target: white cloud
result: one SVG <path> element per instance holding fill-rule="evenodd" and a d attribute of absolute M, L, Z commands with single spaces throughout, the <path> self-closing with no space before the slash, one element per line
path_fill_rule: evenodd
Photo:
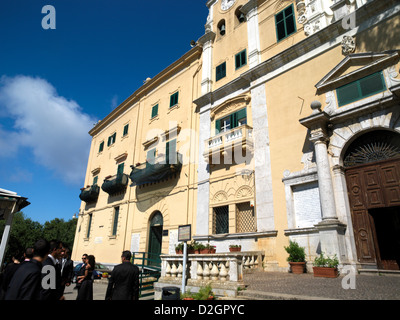
<path fill-rule="evenodd" d="M 16 148 L 25 147 L 31 148 L 36 162 L 49 169 L 66 182 L 76 184 L 83 183 L 88 157 L 90 145 L 90 137 L 87 133 L 97 121 L 85 113 L 75 101 L 68 100 L 58 95 L 54 87 L 44 79 L 25 76 L 18 76 L 13 78 L 4 77 L 0 78 L 0 106 L 8 117 L 13 119 L 13 128 L 0 128 L 0 147 L 7 146 L 8 152 L 15 152 Z"/>

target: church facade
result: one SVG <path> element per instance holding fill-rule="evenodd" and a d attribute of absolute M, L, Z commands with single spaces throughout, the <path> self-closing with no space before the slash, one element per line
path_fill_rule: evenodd
<path fill-rule="evenodd" d="M 216 246 L 217 252 L 227 252 L 230 244 L 240 244 L 243 251 L 263 251 L 265 255 L 263 267 L 265 271 L 288 271 L 286 247 L 291 239 L 305 248 L 309 263 L 320 253 L 338 257 L 341 266 L 350 265 L 357 269 L 398 270 L 400 262 L 400 244 L 395 236 L 400 230 L 400 113 L 399 38 L 394 34 L 400 23 L 398 1 L 360 0 L 210 0 L 205 3 L 209 9 L 204 35 L 177 61 L 146 82 L 90 131 L 92 142 L 85 181 L 72 258 L 77 261 L 83 253 L 92 252 L 97 260 L 110 265 L 119 263 L 122 250 L 142 252 L 173 254 L 178 243 L 178 226 L 191 224 L 193 241 Z"/>

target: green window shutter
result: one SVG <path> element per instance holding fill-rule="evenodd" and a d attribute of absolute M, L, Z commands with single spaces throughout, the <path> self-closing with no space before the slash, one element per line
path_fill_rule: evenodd
<path fill-rule="evenodd" d="M 296 27 L 294 10 L 292 5 L 289 6 L 277 14 L 275 16 L 275 21 L 277 38 L 278 42 L 282 40 L 297 31 Z"/>
<path fill-rule="evenodd" d="M 111 144 L 111 138 L 113 137 L 109 136 L 108 139 L 107 146 L 110 146 Z"/>
<path fill-rule="evenodd" d="M 380 71 L 356 81 L 350 83 L 336 89 L 337 96 L 339 107 L 373 95 L 386 90 L 386 86 L 384 80 L 382 72 Z"/>
<path fill-rule="evenodd" d="M 158 104 L 152 107 L 152 111 L 151 118 L 153 118 L 158 115 Z"/>
<path fill-rule="evenodd" d="M 237 127 L 238 125 L 238 120 L 237 113 L 234 113 L 230 115 L 231 119 L 231 127 L 232 129 Z"/>
<path fill-rule="evenodd" d="M 99 153 L 103 151 L 104 149 L 104 142 L 103 140 L 100 144 L 99 149 Z"/>
<path fill-rule="evenodd" d="M 166 160 L 167 164 L 176 164 L 177 162 L 177 157 L 176 159 L 177 154 L 176 149 L 176 139 L 167 142 L 166 147 Z"/>
<path fill-rule="evenodd" d="M 216 120 L 215 125 L 216 123 L 216 134 L 218 134 L 221 130 L 221 120 Z"/>
<path fill-rule="evenodd" d="M 93 185 L 97 185 L 98 180 L 98 176 L 95 176 L 93 179 Z"/>
<path fill-rule="evenodd" d="M 216 71 L 216 81 L 217 81 L 225 77 L 226 75 L 226 62 L 222 63 L 221 65 L 217 66 Z"/>
<path fill-rule="evenodd" d="M 88 223 L 87 234 L 86 238 L 89 238 L 90 236 L 91 229 L 92 219 L 92 214 L 89 214 L 89 219 Z"/>
<path fill-rule="evenodd" d="M 170 101 L 170 107 L 174 106 L 174 105 L 178 104 L 179 92 L 179 91 L 177 92 L 172 95 L 171 94 Z"/>
<path fill-rule="evenodd" d="M 147 162 L 151 164 L 154 164 L 155 161 L 155 157 L 156 149 L 152 149 L 153 150 L 149 150 L 147 153 Z"/>
<path fill-rule="evenodd" d="M 247 64 L 247 58 L 246 49 L 242 51 L 235 55 L 235 68 L 238 69 Z"/>
<path fill-rule="evenodd" d="M 113 134 L 113 140 L 112 138 L 113 142 L 111 143 L 115 143 L 116 141 L 116 133 Z"/>
<path fill-rule="evenodd" d="M 114 216 L 113 223 L 112 236 L 116 236 L 117 232 L 118 223 L 119 213 L 119 209 L 120 209 L 119 207 L 115 207 L 114 210 Z"/>
<path fill-rule="evenodd" d="M 128 134 L 129 124 L 127 124 L 124 126 L 123 135 L 124 136 Z"/>
<path fill-rule="evenodd" d="M 117 175 L 122 175 L 124 172 L 124 163 L 122 163 L 118 165 L 117 171 Z"/>

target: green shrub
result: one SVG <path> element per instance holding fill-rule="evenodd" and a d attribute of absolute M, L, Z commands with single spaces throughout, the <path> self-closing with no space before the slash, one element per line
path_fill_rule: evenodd
<path fill-rule="evenodd" d="M 332 257 L 334 258 L 326 257 L 324 255 L 322 251 L 321 254 L 317 257 L 314 259 L 313 266 L 318 267 L 322 267 L 337 268 L 339 262 L 337 257 L 336 254 Z"/>
<path fill-rule="evenodd" d="M 301 248 L 298 243 L 294 241 L 290 241 L 290 243 L 288 247 L 284 247 L 289 256 L 287 259 L 288 262 L 305 262 L 305 250 L 302 246 Z"/>

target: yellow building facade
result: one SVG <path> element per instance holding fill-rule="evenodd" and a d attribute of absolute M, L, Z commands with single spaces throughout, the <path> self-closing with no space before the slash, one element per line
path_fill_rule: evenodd
<path fill-rule="evenodd" d="M 217 246 L 217 252 L 227 252 L 230 244 L 240 244 L 243 251 L 264 251 L 263 269 L 267 271 L 288 271 L 286 247 L 291 239 L 305 247 L 309 263 L 321 252 L 338 257 L 341 266 L 349 265 L 359 269 L 398 269 L 400 262 L 395 234 L 400 230 L 400 163 L 399 56 L 399 40 L 394 31 L 400 25 L 398 1 L 335 0 L 209 0 L 206 4 L 209 9 L 204 34 L 187 53 L 137 90 L 90 131 L 92 142 L 86 175 L 72 258 L 78 261 L 83 253 L 94 254 L 99 262 L 111 265 L 119 263 L 121 251 L 173 254 L 178 243 L 178 226 L 192 225 L 192 240 Z"/>

